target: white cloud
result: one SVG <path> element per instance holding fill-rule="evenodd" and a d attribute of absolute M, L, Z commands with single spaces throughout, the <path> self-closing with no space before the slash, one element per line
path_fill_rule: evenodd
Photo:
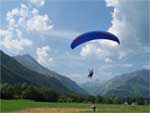
<path fill-rule="evenodd" d="M 82 48 L 80 52 L 80 55 L 84 57 L 93 57 L 95 58 L 93 59 L 102 60 L 108 63 L 113 62 L 112 58 L 113 59 L 114 59 L 110 51 L 111 51 L 113 50 L 109 50 L 109 49 L 99 45 L 99 42 L 93 41 L 91 42 L 90 42 L 84 46 Z"/>
<path fill-rule="evenodd" d="M 10 37 L 12 36 L 12 31 L 10 30 L 6 30 L 0 29 L 0 37 L 2 38 L 3 37 L 7 37 L 5 36 Z"/>
<path fill-rule="evenodd" d="M 19 8 L 12 9 L 11 11 L 7 13 L 8 28 L 22 28 L 29 32 L 33 32 L 42 33 L 48 32 L 53 26 L 51 23 L 51 21 L 48 16 L 47 14 L 43 15 L 41 15 L 39 14 L 39 10 L 35 8 L 31 8 L 31 9 L 26 6 L 25 4 L 21 4 L 21 7 Z"/>
<path fill-rule="evenodd" d="M 26 34 L 34 33 L 43 34 L 44 34 L 50 30 L 53 26 L 51 23 L 51 21 L 48 16 L 47 14 L 43 15 L 40 14 L 38 9 L 30 7 L 24 4 L 21 4 L 20 7 L 15 8 L 10 11 L 7 12 L 6 17 L 7 24 L 5 28 L 4 29 L 0 29 L 0 35 L 1 39 L 0 41 L 0 45 L 9 50 L 15 52 L 15 50 L 17 51 L 21 51 L 28 47 L 31 47 L 32 45 L 32 41 L 27 38 L 30 38 L 25 36 L 27 36 Z M 43 4 L 45 2 L 36 0 L 32 2 L 34 2 Z"/>
<path fill-rule="evenodd" d="M 138 1 L 120 0 L 106 0 L 106 2 L 108 6 L 112 6 L 114 9 L 112 15 L 112 25 L 108 30 L 108 31 L 113 33 L 117 35 L 120 39 L 122 44 L 125 46 L 131 47 L 132 49 L 136 46 L 146 45 L 149 43 L 148 34 L 149 31 L 148 30 L 149 17 L 148 16 L 148 1 Z"/>
<path fill-rule="evenodd" d="M 16 52 L 16 51 L 20 51 L 24 50 L 24 48 L 30 47 L 32 46 L 32 42 L 31 40 L 22 38 L 22 32 L 18 29 L 14 30 L 10 29 L 4 30 L 0 29 L 0 36 L 1 38 L 0 42 L 0 46 L 2 46 L 8 49 L 8 50 Z"/>
<path fill-rule="evenodd" d="M 30 0 L 31 3 L 39 7 L 44 5 L 45 4 L 45 0 Z"/>
<path fill-rule="evenodd" d="M 104 52 L 101 48 L 97 48 L 96 44 L 94 43 L 90 43 L 86 45 L 81 49 L 80 55 L 83 56 L 90 56 L 99 55 L 100 53 L 102 56 Z"/>
<path fill-rule="evenodd" d="M 125 64 L 119 63 L 112 63 L 114 62 L 110 63 L 108 65 L 108 63 L 103 65 L 99 68 L 99 72 L 105 72 L 106 73 L 110 71 L 110 72 L 114 72 L 114 68 L 115 69 L 121 69 L 119 71 L 123 69 L 132 69 L 130 68 L 134 66 L 135 65 L 128 63 L 123 63 Z M 116 71 L 118 70 L 115 70 Z"/>
<path fill-rule="evenodd" d="M 113 60 L 109 58 L 105 58 L 105 62 L 110 63 L 114 62 L 113 61 Z"/>
<path fill-rule="evenodd" d="M 129 68 L 133 67 L 133 64 L 121 64 L 117 66 Z"/>
<path fill-rule="evenodd" d="M 6 17 L 6 21 L 7 19 L 8 24 L 7 28 L 10 29 L 14 28 L 19 27 L 20 23 L 19 25 L 19 22 L 23 22 L 24 21 L 20 21 L 22 20 L 26 21 L 24 20 L 28 17 L 29 13 L 29 9 L 25 4 L 21 4 L 20 8 L 15 8 L 8 12 L 7 11 Z M 21 24 L 24 25 L 24 23 Z"/>
<path fill-rule="evenodd" d="M 79 35 L 81 33 L 73 31 L 66 30 L 68 31 L 60 30 L 50 30 L 47 34 L 48 36 L 57 37 L 55 38 L 59 37 L 57 38 L 71 39 L 72 37 L 72 39 Z"/>
<path fill-rule="evenodd" d="M 119 53 L 118 60 L 120 60 L 127 56 L 127 52 L 121 51 Z"/>
<path fill-rule="evenodd" d="M 118 2 L 120 1 L 117 0 L 105 0 L 107 4 L 108 7 L 119 4 Z"/>
<path fill-rule="evenodd" d="M 14 39 L 7 37 L 5 38 L 1 41 L 0 40 L 0 45 L 2 45 L 6 48 L 10 50 L 16 50 L 14 49 L 20 50 L 24 50 L 24 48 L 32 46 L 32 42 L 30 40 L 26 39 Z"/>
<path fill-rule="evenodd" d="M 105 46 L 111 47 L 115 47 L 118 46 L 118 43 L 117 43 L 113 41 L 107 40 L 100 40 L 102 41 L 98 41 L 100 45 L 101 44 Z"/>
<path fill-rule="evenodd" d="M 53 29 L 53 25 L 49 25 L 50 19 L 49 21 L 48 15 L 44 15 L 42 16 L 37 14 L 35 15 L 31 18 L 28 20 L 27 19 L 26 26 L 28 31 L 34 31 L 32 32 L 36 31 L 42 33 L 49 31 L 52 27 Z"/>
<path fill-rule="evenodd" d="M 53 61 L 53 58 L 49 56 L 50 49 L 49 46 L 44 46 L 40 48 L 37 48 L 36 52 L 37 56 L 37 60 L 40 64 L 44 65 L 48 65 L 49 63 Z"/>
<path fill-rule="evenodd" d="M 143 65 L 142 68 L 150 70 L 150 64 L 145 64 L 147 65 Z M 149 63 L 150 63 L 150 62 L 149 61 Z"/>
<path fill-rule="evenodd" d="M 88 43 L 81 49 L 81 53 L 79 53 L 83 56 L 89 56 L 93 54 L 93 52 L 97 54 L 94 55 L 101 56 L 101 54 L 104 56 L 109 57 L 113 59 L 120 60 L 124 58 L 131 53 L 135 52 L 136 53 L 137 51 L 143 53 L 143 48 L 148 48 L 149 42 L 150 44 L 149 35 L 148 26 L 149 21 L 148 16 L 148 1 L 139 1 L 119 0 L 105 0 L 107 5 L 107 6 L 112 7 L 114 8 L 112 14 L 112 25 L 108 30 L 108 32 L 110 32 L 116 35 L 120 40 L 121 44 L 119 45 L 118 45 L 112 41 L 101 40 L 93 43 L 92 45 Z M 97 52 L 97 50 L 99 50 L 102 52 Z"/>

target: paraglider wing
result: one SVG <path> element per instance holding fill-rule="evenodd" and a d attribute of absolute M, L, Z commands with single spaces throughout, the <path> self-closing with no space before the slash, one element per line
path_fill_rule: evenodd
<path fill-rule="evenodd" d="M 120 43 L 120 42 L 118 38 L 113 34 L 105 31 L 93 31 L 91 32 L 85 33 L 81 35 L 74 39 L 72 43 L 71 44 L 71 48 L 73 49 L 77 47 L 79 45 L 88 41 L 99 39 L 103 39 L 110 40 L 117 42 L 119 45 Z"/>

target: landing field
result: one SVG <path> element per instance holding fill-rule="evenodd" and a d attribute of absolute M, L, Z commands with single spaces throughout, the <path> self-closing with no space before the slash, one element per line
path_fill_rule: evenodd
<path fill-rule="evenodd" d="M 90 106 L 91 106 L 90 104 L 82 103 L 56 103 L 40 102 L 36 102 L 28 100 L 0 100 L 1 106 L 1 113 L 9 113 L 7 112 L 16 113 L 92 113 Z M 134 106 L 126 105 L 122 105 L 104 104 L 97 104 L 97 112 L 95 113 L 150 113 L 149 108 L 149 106 L 140 106 L 138 105 Z"/>

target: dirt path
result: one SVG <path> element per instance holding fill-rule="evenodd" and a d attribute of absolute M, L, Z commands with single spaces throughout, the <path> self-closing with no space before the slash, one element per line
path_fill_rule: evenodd
<path fill-rule="evenodd" d="M 30 108 L 32 109 L 27 109 L 15 112 L 12 113 L 77 113 L 81 112 L 90 111 L 87 109 L 81 109 L 67 108 L 68 109 L 64 108 Z"/>

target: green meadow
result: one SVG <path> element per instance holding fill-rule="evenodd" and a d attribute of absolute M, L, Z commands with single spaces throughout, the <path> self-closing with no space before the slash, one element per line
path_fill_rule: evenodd
<path fill-rule="evenodd" d="M 64 110 L 61 113 L 72 113 L 72 111 L 70 112 L 66 111 L 70 109 L 75 111 L 74 113 L 92 113 L 91 108 L 90 109 L 91 104 L 83 103 L 54 103 L 42 102 L 38 102 L 27 100 L 0 100 L 1 106 L 1 113 L 13 112 L 20 113 L 26 113 L 21 111 L 23 111 L 23 110 L 34 109 L 39 108 L 43 110 L 48 110 L 44 112 L 54 113 L 50 110 L 52 109 L 56 109 L 55 110 L 56 113 L 60 113 L 60 111 L 59 109 Z M 150 113 L 149 110 L 149 106 L 143 106 L 135 105 L 137 106 L 123 105 L 105 104 L 97 104 L 97 109 L 96 113 Z M 58 112 L 56 112 L 56 111 L 58 108 Z M 32 113 L 31 110 L 30 111 L 30 113 Z"/>

